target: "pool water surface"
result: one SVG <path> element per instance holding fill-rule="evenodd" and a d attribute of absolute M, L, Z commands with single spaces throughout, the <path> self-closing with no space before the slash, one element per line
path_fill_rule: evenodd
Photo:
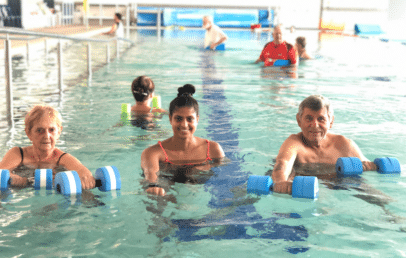
<path fill-rule="evenodd" d="M 287 39 L 306 35 L 309 51 L 316 59 L 301 63 L 296 71 L 266 68 L 253 64 L 263 47 L 272 38 L 268 33 L 254 34 L 248 31 L 226 31 L 229 37 L 226 52 L 201 51 L 204 32 L 200 30 L 165 30 L 159 38 L 154 31 L 140 30 L 130 35 L 137 43 L 124 52 L 120 58 L 98 69 L 90 80 L 71 81 L 61 94 L 56 84 L 55 59 L 51 56 L 45 61 L 37 60 L 38 66 L 15 60 L 21 72 L 14 74 L 16 122 L 13 130 L 6 126 L 5 113 L 2 109 L 0 140 L 3 147 L 0 152 L 2 158 L 10 147 L 30 145 L 24 131 L 24 114 L 30 105 L 45 102 L 57 108 L 62 114 L 63 130 L 58 147 L 76 157 L 94 173 L 100 166 L 115 165 L 121 173 L 122 187 L 120 191 L 104 193 L 94 189 L 73 200 L 51 192 L 35 192 L 32 188 L 14 189 L 1 194 L 0 215 L 0 254 L 5 257 L 74 257 L 78 256 L 117 257 L 270 257 L 406 257 L 406 179 L 404 175 L 383 175 L 376 172 L 365 173 L 359 177 L 335 181 L 321 181 L 318 200 L 294 199 L 289 195 L 275 194 L 264 196 L 247 195 L 245 189 L 248 176 L 270 174 L 281 144 L 291 134 L 300 132 L 295 118 L 300 101 L 309 95 L 321 94 L 331 99 L 335 117 L 332 132 L 353 139 L 368 159 L 390 156 L 398 158 L 403 171 L 406 163 L 406 87 L 405 61 L 406 46 L 369 39 L 320 34 L 313 31 L 297 31 L 295 35 L 285 34 Z M 134 103 L 130 89 L 132 80 L 141 75 L 152 77 L 165 110 L 177 93 L 177 88 L 187 83 L 195 84 L 197 91 L 194 96 L 200 104 L 200 119 L 195 135 L 216 141 L 223 146 L 228 162 L 201 175 L 202 181 L 196 184 L 174 182 L 168 185 L 166 198 L 149 196 L 144 193 L 140 156 L 144 149 L 171 136 L 172 131 L 167 114 L 157 119 L 155 128 L 148 130 L 132 126 L 117 127 L 122 103 Z M 83 70 L 72 52 L 67 62 L 74 71 Z M 34 79 L 28 79 L 27 74 L 34 74 Z M 5 94 L 1 88 L 0 97 L 4 99 Z M 73 53 L 81 46 L 72 46 Z"/>

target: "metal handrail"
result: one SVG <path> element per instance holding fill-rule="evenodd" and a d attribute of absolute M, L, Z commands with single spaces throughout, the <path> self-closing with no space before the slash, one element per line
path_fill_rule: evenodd
<path fill-rule="evenodd" d="M 107 43 L 117 39 L 122 40 L 124 40 L 121 38 L 101 39 L 85 38 L 69 36 L 62 35 L 49 33 L 42 33 L 24 30 L 23 29 L 19 29 L 13 28 L 15 29 L 5 28 L 0 28 L 0 33 L 16 35 L 21 35 L 32 36 L 41 37 L 54 38 L 68 40 L 78 41 L 95 42 L 103 42 Z"/>
<path fill-rule="evenodd" d="M 87 42 L 87 49 L 88 75 L 90 79 L 92 74 L 91 63 L 91 47 L 90 42 L 97 42 L 106 43 L 106 63 L 110 63 L 110 50 L 109 43 L 112 41 L 116 41 L 117 51 L 117 58 L 119 57 L 120 41 L 126 41 L 131 43 L 131 45 L 136 43 L 128 39 L 115 37 L 110 39 L 98 39 L 77 37 L 46 33 L 35 32 L 14 28 L 0 28 L 0 33 L 6 34 L 5 41 L 5 64 L 6 94 L 8 123 L 12 127 L 14 126 L 13 109 L 12 79 L 11 45 L 11 40 L 27 40 L 27 62 L 29 59 L 29 45 L 28 41 L 39 38 L 51 38 L 58 39 L 57 49 L 58 65 L 58 83 L 59 89 L 62 93 L 63 87 L 62 55 L 62 47 L 61 40 L 67 40 Z M 10 37 L 9 34 L 14 35 L 19 35 L 32 36 L 30 37 L 22 38 Z M 47 40 L 45 40 L 45 51 L 47 54 Z M 4 38 L 1 35 L 0 38 Z"/>
<path fill-rule="evenodd" d="M 8 39 L 13 40 L 24 40 L 28 41 L 40 38 L 43 38 L 41 37 L 36 37 L 32 36 L 34 37 L 9 37 L 8 36 Z M 5 36 L 0 36 L 0 39 L 7 39 Z"/>

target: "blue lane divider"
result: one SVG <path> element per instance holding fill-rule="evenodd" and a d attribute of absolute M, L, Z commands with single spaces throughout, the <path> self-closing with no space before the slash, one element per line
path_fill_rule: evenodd
<path fill-rule="evenodd" d="M 257 212 L 255 207 L 249 199 L 246 203 L 236 198 L 233 189 L 238 186 L 243 186 L 248 180 L 248 171 L 244 171 L 242 166 L 244 159 L 239 150 L 239 132 L 232 123 L 235 118 L 225 95 L 225 91 L 221 85 L 223 81 L 218 75 L 212 53 L 208 51 L 202 51 L 202 64 L 203 98 L 200 103 L 204 105 L 210 113 L 208 115 L 207 137 L 212 140 L 220 142 L 224 150 L 226 156 L 231 161 L 224 166 L 211 168 L 215 175 L 205 182 L 205 189 L 211 193 L 212 197 L 207 205 L 215 211 L 225 208 L 232 207 L 231 211 L 220 216 L 215 216 L 208 214 L 199 219 L 175 219 L 170 221 L 177 226 L 178 230 L 163 239 L 164 242 L 175 240 L 185 242 L 211 239 L 215 240 L 246 239 L 260 238 L 269 241 L 278 241 L 278 239 L 293 242 L 305 241 L 309 235 L 306 227 L 283 225 L 276 222 L 281 218 L 291 217 L 297 220 L 301 216 L 293 213 L 273 215 L 268 218 L 264 218 Z M 289 253 L 296 254 L 308 251 L 309 247 L 300 247 L 296 243 L 294 247 L 288 247 L 284 249 Z M 222 226 L 222 232 L 211 233 L 211 228 Z M 250 228 L 262 233 L 255 235 L 250 234 Z M 205 227 L 208 230 L 200 230 Z M 211 86 L 216 83 L 216 87 Z"/>

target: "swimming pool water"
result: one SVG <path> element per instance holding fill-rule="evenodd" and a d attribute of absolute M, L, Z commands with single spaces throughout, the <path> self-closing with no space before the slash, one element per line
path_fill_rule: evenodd
<path fill-rule="evenodd" d="M 299 132 L 295 117 L 299 103 L 308 95 L 321 94 L 330 98 L 335 112 L 335 120 L 332 131 L 354 140 L 367 158 L 393 156 L 406 164 L 405 65 L 406 47 L 399 44 L 385 43 L 379 40 L 320 35 L 316 32 L 300 32 L 285 37 L 307 36 L 309 51 L 319 58 L 300 64 L 297 73 L 281 72 L 252 64 L 269 38 L 267 33 L 258 35 L 245 31 L 226 31 L 230 38 L 225 52 L 200 51 L 204 31 L 164 31 L 160 38 L 153 31 L 141 30 L 131 35 L 138 43 L 129 49 L 117 60 L 97 70 L 91 80 L 72 81 L 60 95 L 56 85 L 55 60 L 51 54 L 47 62 L 27 66 L 22 58 L 20 62 L 21 73 L 15 73 L 16 119 L 15 131 L 7 128 L 3 114 L 0 136 L 2 158 L 10 147 L 30 144 L 24 132 L 23 116 L 29 104 L 45 102 L 55 106 L 62 114 L 64 127 L 58 147 L 80 159 L 93 173 L 100 166 L 115 165 L 120 171 L 123 182 L 121 191 L 107 193 L 92 190 L 73 204 L 60 195 L 34 191 L 29 188 L 1 194 L 0 212 L 0 252 L 3 257 L 23 256 L 38 257 L 47 256 L 68 257 L 83 256 L 106 257 L 218 257 L 291 257 L 406 257 L 406 225 L 405 176 L 381 175 L 375 172 L 364 173 L 359 179 L 349 179 L 334 185 L 321 179 L 319 200 L 292 199 L 289 195 L 276 194 L 258 197 L 245 194 L 245 184 L 250 174 L 264 175 L 271 169 L 281 144 L 290 134 Z M 156 93 L 162 97 L 162 106 L 167 109 L 178 88 L 187 82 L 197 86 L 196 98 L 200 104 L 200 119 L 196 135 L 220 142 L 229 161 L 226 165 L 214 168 L 204 184 L 173 184 L 166 198 L 147 196 L 143 191 L 139 156 L 145 148 L 173 135 L 167 115 L 157 121 L 157 128 L 148 131 L 133 126 L 114 127 L 119 120 L 121 103 L 133 103 L 130 87 L 132 80 L 139 75 L 150 75 L 156 86 Z M 73 55 L 81 46 L 74 46 L 65 59 L 76 75 L 85 65 Z M 34 82 L 25 75 L 35 73 Z"/>

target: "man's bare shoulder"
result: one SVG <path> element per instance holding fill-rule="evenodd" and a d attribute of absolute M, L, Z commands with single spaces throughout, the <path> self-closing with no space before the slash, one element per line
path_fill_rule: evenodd
<path fill-rule="evenodd" d="M 353 141 L 350 139 L 342 135 L 334 134 L 329 133 L 329 141 L 335 145 L 337 149 L 338 148 L 347 148 L 353 145 Z"/>
<path fill-rule="evenodd" d="M 301 132 L 296 134 L 291 134 L 285 141 L 285 142 L 289 142 L 291 144 L 298 145 L 302 145 L 304 144 L 302 139 L 303 137 L 302 133 Z"/>

